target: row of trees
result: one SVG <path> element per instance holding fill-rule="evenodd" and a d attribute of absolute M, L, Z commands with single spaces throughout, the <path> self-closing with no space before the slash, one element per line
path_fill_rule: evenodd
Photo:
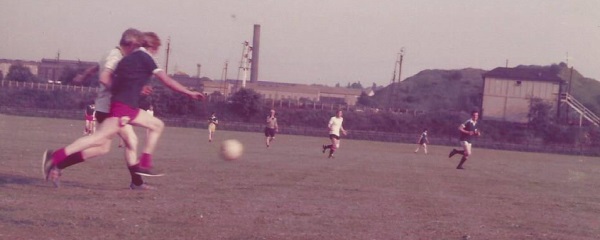
<path fill-rule="evenodd" d="M 242 89 L 230 97 L 227 101 L 207 103 L 193 100 L 160 86 L 156 86 L 154 94 L 148 97 L 143 98 L 140 104 L 143 109 L 153 105 L 157 116 L 165 118 L 182 117 L 188 119 L 196 119 L 202 121 L 208 118 L 211 112 L 216 112 L 220 120 L 227 122 L 246 122 L 262 124 L 270 109 L 258 93 L 250 89 Z M 527 144 L 531 142 L 536 142 L 548 144 L 569 144 L 594 146 L 600 144 L 600 132 L 596 127 L 590 126 L 581 127 L 556 124 L 551 106 L 541 101 L 533 100 L 530 115 L 530 122 L 526 124 L 492 121 L 486 120 L 484 115 L 479 127 L 485 131 L 484 138 L 497 141 L 519 144 Z M 426 112 L 418 115 L 389 112 L 356 112 L 350 111 L 345 113 L 345 120 L 344 124 L 347 129 L 384 132 L 411 133 L 416 135 L 424 128 L 428 128 L 431 136 L 453 138 L 457 137 L 457 126 L 470 117 L 468 113 L 448 111 Z M 83 110 L 85 106 L 93 101 L 95 94 L 87 92 L 77 92 L 57 90 L 53 91 L 28 89 L 0 88 L 0 106 L 28 108 L 75 110 Z M 288 127 L 302 127 L 325 128 L 329 118 L 334 115 L 334 111 L 293 108 L 276 109 L 280 125 Z"/>

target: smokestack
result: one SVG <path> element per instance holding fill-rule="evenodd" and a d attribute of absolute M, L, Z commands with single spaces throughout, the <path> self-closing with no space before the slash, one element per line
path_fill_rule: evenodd
<path fill-rule="evenodd" d="M 251 70 L 250 82 L 254 83 L 258 81 L 259 59 L 260 41 L 260 25 L 255 23 L 254 27 L 254 31 L 252 49 Z"/>

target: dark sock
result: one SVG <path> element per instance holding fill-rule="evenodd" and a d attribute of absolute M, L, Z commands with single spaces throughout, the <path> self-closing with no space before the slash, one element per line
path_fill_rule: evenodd
<path fill-rule="evenodd" d="M 330 155 L 334 155 L 332 154 L 336 151 L 332 148 L 330 148 L 329 156 Z M 330 146 L 331 146 L 331 145 L 330 144 Z"/>
<path fill-rule="evenodd" d="M 141 175 L 135 174 L 135 169 L 139 167 L 139 164 L 137 164 L 133 166 L 128 166 L 128 169 L 130 173 L 131 177 L 131 181 L 134 185 L 138 186 L 144 183 L 144 182 Z"/>
<path fill-rule="evenodd" d="M 64 160 L 57 164 L 57 167 L 60 169 L 64 169 L 68 167 L 79 163 L 84 162 L 83 155 L 82 157 L 82 152 L 77 152 L 66 157 Z"/>
<path fill-rule="evenodd" d="M 461 160 L 458 166 L 456 167 L 458 168 L 462 168 L 462 165 L 466 162 L 467 158 L 463 156 L 461 159 Z"/>

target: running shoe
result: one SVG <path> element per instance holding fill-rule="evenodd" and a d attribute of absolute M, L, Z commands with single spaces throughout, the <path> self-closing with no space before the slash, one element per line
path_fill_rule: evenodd
<path fill-rule="evenodd" d="M 129 189 L 130 188 L 132 190 L 156 190 L 157 188 L 153 186 L 149 185 L 145 183 L 143 183 L 140 185 L 135 185 L 134 183 L 130 183 Z"/>

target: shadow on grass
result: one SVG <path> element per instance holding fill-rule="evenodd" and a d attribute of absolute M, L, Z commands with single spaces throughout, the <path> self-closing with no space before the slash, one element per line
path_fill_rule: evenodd
<path fill-rule="evenodd" d="M 40 186 L 44 186 L 53 187 L 52 183 L 46 181 L 40 177 L 39 178 L 20 175 L 8 174 L 4 173 L 0 173 L 0 187 L 11 185 L 25 185 Z M 82 188 L 89 188 L 89 186 L 85 186 L 81 183 L 69 181 L 61 181 L 61 186 L 66 186 Z"/>

